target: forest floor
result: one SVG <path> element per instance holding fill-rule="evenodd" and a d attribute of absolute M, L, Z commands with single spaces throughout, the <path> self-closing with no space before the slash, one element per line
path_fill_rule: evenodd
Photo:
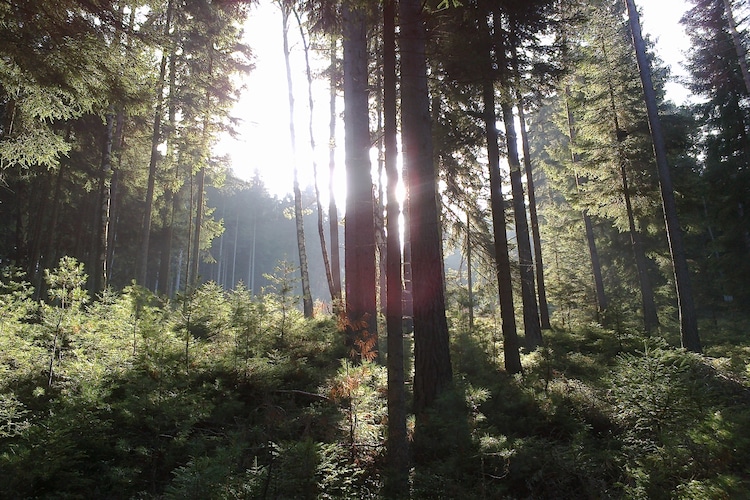
<path fill-rule="evenodd" d="M 37 310 L 19 298 L 0 303 L 4 313 L 0 327 L 0 498 L 266 498 L 271 499 L 384 498 L 387 379 L 383 364 L 352 362 L 347 356 L 337 322 L 331 317 L 305 321 L 281 300 L 247 301 L 240 291 L 228 296 L 209 287 L 186 308 L 159 302 L 134 289 L 76 309 L 47 306 Z M 634 331 L 611 331 L 592 323 L 545 331 L 545 347 L 522 355 L 524 374 L 510 375 L 502 369 L 502 349 L 490 320 L 468 331 L 458 316 L 451 318 L 454 385 L 435 404 L 421 433 L 409 422 L 412 449 L 411 490 L 398 498 L 618 498 L 691 499 L 750 498 L 750 342 L 742 321 L 702 324 L 704 356 L 672 347 L 680 343 L 674 334 L 646 337 Z"/>

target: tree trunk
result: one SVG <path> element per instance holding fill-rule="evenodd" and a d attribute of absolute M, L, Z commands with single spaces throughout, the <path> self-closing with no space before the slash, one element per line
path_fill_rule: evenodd
<path fill-rule="evenodd" d="M 534 283 L 533 261 L 529 235 L 521 173 L 512 105 L 507 100 L 503 100 L 501 106 L 505 128 L 511 186 L 513 197 L 514 215 L 517 246 L 521 279 L 521 285 L 526 346 L 529 350 L 533 350 L 543 343 Z"/>
<path fill-rule="evenodd" d="M 62 190 L 63 181 L 65 176 L 66 164 L 62 161 L 59 165 L 56 177 L 54 191 L 51 206 L 51 213 L 50 220 L 47 226 L 43 256 L 40 269 L 35 278 L 35 291 L 34 298 L 37 300 L 44 296 L 44 292 L 46 288 L 46 283 L 43 278 L 44 274 L 44 269 L 51 269 L 57 257 L 56 245 L 58 222 L 61 210 L 60 201 Z"/>
<path fill-rule="evenodd" d="M 537 290 L 539 302 L 540 323 L 541 329 L 551 329 L 549 311 L 546 293 L 546 288 L 544 276 L 544 270 L 541 241 L 536 199 L 533 178 L 533 172 L 530 153 L 530 148 L 522 99 L 519 99 L 517 107 L 518 108 L 526 179 L 529 203 L 529 214 L 531 226 L 534 252 L 534 260 L 536 275 Z"/>
<path fill-rule="evenodd" d="M 303 28 L 302 23 L 296 9 L 293 9 L 300 33 L 303 44 L 307 84 L 309 116 L 308 128 L 311 151 L 312 165 L 317 216 L 317 223 L 322 255 L 326 277 L 332 302 L 336 301 L 336 287 L 334 283 L 325 237 L 323 213 L 323 209 L 320 196 L 318 177 L 318 171 L 315 150 L 316 152 L 316 144 L 314 135 L 313 116 L 314 112 L 313 81 L 309 58 L 309 46 Z"/>
<path fill-rule="evenodd" d="M 388 384 L 388 433 L 387 442 L 389 473 L 387 477 L 386 488 L 392 498 L 397 498 L 409 489 L 409 464 L 407 430 L 403 333 L 401 253 L 399 219 L 399 203 L 397 197 L 398 174 L 397 165 L 397 100 L 395 18 L 396 11 L 395 0 L 385 0 L 383 7 L 383 70 L 384 160 L 387 179 L 387 213 L 386 220 L 387 228 L 386 291 L 386 316 L 388 353 L 387 362 Z"/>
<path fill-rule="evenodd" d="M 339 224 L 334 185 L 335 171 L 336 129 L 337 115 L 336 111 L 337 87 L 337 46 L 336 37 L 332 35 L 330 51 L 330 92 L 329 111 L 330 115 L 329 126 L 329 206 L 328 210 L 329 222 L 329 233 L 331 244 L 331 269 L 333 310 L 336 314 L 340 310 L 342 297 L 341 272 L 339 245 Z"/>
<path fill-rule="evenodd" d="M 657 310 L 654 299 L 653 290 L 650 278 L 648 274 L 647 261 L 641 236 L 637 229 L 630 196 L 627 174 L 624 162 L 620 167 L 620 172 L 627 215 L 632 249 L 635 259 L 641 295 L 644 329 L 646 333 L 650 333 L 659 326 Z"/>
<path fill-rule="evenodd" d="M 474 327 L 474 298 L 473 283 L 472 260 L 472 245 L 473 243 L 471 237 L 471 219 L 468 213 L 466 215 L 466 245 L 467 267 L 467 283 L 468 295 L 469 317 L 469 327 L 472 331 Z"/>
<path fill-rule="evenodd" d="M 136 276 L 136 282 L 142 286 L 146 286 L 150 241 L 151 223 L 157 166 L 159 155 L 158 149 L 161 139 L 161 127 L 164 99 L 163 93 L 164 91 L 168 54 L 165 50 L 161 57 L 156 92 L 156 103 L 151 138 L 151 148 L 145 205 L 141 233 L 141 245 L 138 257 L 138 266 Z M 165 29 L 164 33 L 169 36 L 171 27 L 172 5 L 172 0 L 170 0 L 167 5 Z"/>
<path fill-rule="evenodd" d="M 603 280 L 603 275 L 601 269 L 601 261 L 599 256 L 591 218 L 588 214 L 588 212 L 585 208 L 582 212 L 582 216 L 584 223 L 586 237 L 591 263 L 595 290 L 597 310 L 597 320 L 605 326 L 608 324 L 606 317 L 606 313 L 608 306 L 608 301 L 605 290 Z M 576 174 L 576 187 L 580 189 L 580 179 Z"/>
<path fill-rule="evenodd" d="M 733 42 L 736 52 L 744 83 L 748 94 L 750 95 L 750 75 L 746 58 L 746 51 L 743 46 L 733 14 L 733 12 L 730 0 L 723 0 L 724 8 Z"/>
<path fill-rule="evenodd" d="M 483 85 L 483 96 L 485 129 L 489 166 L 492 218 L 493 225 L 495 264 L 502 321 L 502 329 L 504 345 L 505 369 L 510 373 L 518 373 L 522 370 L 519 351 L 519 344 L 514 307 L 511 269 L 508 246 L 504 197 L 502 191 L 502 187 L 500 167 L 500 154 L 496 124 L 497 119 L 495 109 L 495 92 L 493 83 L 489 78 L 485 78 Z"/>
<path fill-rule="evenodd" d="M 600 260 L 593 230 L 593 225 L 587 209 L 582 209 L 582 216 L 584 223 L 586 238 L 591 264 L 595 290 L 597 320 L 606 326 L 606 310 L 608 306 L 607 298 L 604 286 Z M 573 115 L 569 105 L 570 93 L 570 89 L 566 85 L 565 92 L 565 104 L 569 138 L 569 143 L 571 154 L 571 161 L 575 167 L 578 162 L 578 157 L 575 152 L 576 142 L 576 135 Z M 585 182 L 574 172 L 576 187 L 580 193 L 581 185 Z"/>
<path fill-rule="evenodd" d="M 615 136 L 617 143 L 617 159 L 619 163 L 620 175 L 623 191 L 623 196 L 626 208 L 626 215 L 628 220 L 631 245 L 634 256 L 639 283 L 645 332 L 649 333 L 654 329 L 658 327 L 659 323 L 651 282 L 648 275 L 647 262 L 640 234 L 637 231 L 631 200 L 625 160 L 625 153 L 622 145 L 629 133 L 621 128 L 616 104 L 614 86 L 609 73 L 607 79 L 610 102 L 610 110 L 612 114 Z M 606 45 L 602 41 L 602 51 L 608 66 Z"/>
<path fill-rule="evenodd" d="M 377 292 L 379 313 L 385 317 L 387 313 L 387 251 L 386 218 L 387 202 L 385 193 L 387 181 L 385 177 L 385 148 L 384 115 L 383 78 L 382 71 L 377 71 L 375 77 L 375 98 L 377 150 L 377 166 L 376 183 L 377 193 L 374 197 L 374 224 L 377 255 L 377 267 L 378 285 Z M 375 46 L 370 50 L 374 53 L 378 53 L 377 40 L 370 40 Z"/>
<path fill-rule="evenodd" d="M 110 186 L 110 211 L 109 216 L 110 220 L 107 234 L 106 277 L 107 284 L 111 280 L 115 258 L 116 251 L 117 233 L 120 207 L 119 202 L 120 177 L 119 173 L 122 165 L 122 152 L 124 143 L 125 113 L 122 107 L 118 111 L 116 121 L 116 128 L 113 147 L 117 154 L 117 166 L 113 165 Z"/>
<path fill-rule="evenodd" d="M 162 224 L 165 228 L 163 245 L 161 249 L 158 288 L 169 297 L 173 296 L 175 286 L 172 280 L 172 258 L 174 234 L 174 226 L 175 216 L 178 212 L 181 200 L 180 191 L 180 175 L 179 162 L 175 162 L 174 171 L 174 185 L 168 185 L 165 191 L 165 219 Z M 174 99 L 176 83 L 176 60 L 173 46 L 170 56 L 169 69 L 169 101 L 168 112 L 169 130 L 174 132 L 176 121 L 176 104 Z M 173 136 L 168 136 L 167 154 L 171 159 L 174 154 Z"/>
<path fill-rule="evenodd" d="M 190 292 L 197 288 L 199 275 L 200 249 L 201 232 L 203 220 L 203 211 L 205 184 L 206 167 L 201 167 L 197 174 L 197 199 L 195 205 L 195 219 L 192 246 L 189 261 L 189 271 L 187 274 L 187 287 Z"/>
<path fill-rule="evenodd" d="M 409 189 L 409 218 L 414 319 L 414 355 L 415 371 L 413 389 L 413 408 L 419 422 L 423 418 L 425 411 L 452 382 L 452 371 L 449 347 L 449 335 L 445 313 L 445 298 L 443 288 L 444 272 L 441 266 L 442 243 L 440 237 L 437 201 L 435 195 L 437 173 L 434 165 L 425 50 L 425 32 L 421 0 L 401 0 L 399 5 L 401 42 L 401 106 L 403 154 Z"/>
<path fill-rule="evenodd" d="M 99 222 L 97 232 L 94 260 L 97 264 L 92 272 L 92 291 L 96 293 L 101 292 L 107 285 L 107 257 L 108 253 L 107 244 L 109 240 L 108 235 L 110 220 L 110 206 L 111 200 L 110 179 L 112 172 L 112 153 L 114 122 L 115 115 L 110 112 L 106 116 L 105 130 L 102 147 L 100 176 L 99 183 Z"/>
<path fill-rule="evenodd" d="M 280 5 L 282 13 L 283 31 L 283 46 L 288 88 L 290 137 L 292 153 L 293 169 L 293 183 L 294 207 L 298 252 L 300 267 L 302 293 L 303 311 L 306 318 L 313 318 L 313 304 L 310 289 L 307 256 L 306 252 L 301 190 L 299 184 L 296 151 L 296 143 L 294 119 L 294 102 L 292 78 L 290 63 L 290 52 L 288 38 L 288 21 L 291 8 L 282 2 Z"/>
<path fill-rule="evenodd" d="M 690 276 L 677 211 L 670 171 L 667 159 L 667 152 L 660 121 L 656 97 L 652 81 L 650 68 L 642 35 L 639 17 L 634 0 L 625 0 L 642 83 L 658 171 L 668 241 L 673 263 L 681 331 L 681 342 L 683 347 L 694 352 L 702 352 L 698 328 L 697 317 L 694 305 L 690 281 Z"/>
<path fill-rule="evenodd" d="M 342 7 L 344 35 L 344 50 L 345 146 L 347 185 L 345 240 L 346 306 L 351 347 L 358 342 L 358 355 L 370 357 L 369 353 L 376 354 L 377 342 L 376 279 L 374 213 L 370 156 L 370 140 L 368 98 L 368 63 L 366 13 L 363 8 L 356 6 L 348 0 Z"/>
<path fill-rule="evenodd" d="M 33 181 L 37 181 L 38 189 L 32 193 L 31 199 L 36 200 L 40 200 L 35 215 L 30 215 L 29 227 L 30 239 L 28 261 L 26 269 L 26 276 L 30 278 L 33 282 L 37 282 L 37 275 L 43 273 L 41 258 L 42 244 L 42 236 L 45 226 L 44 222 L 47 217 L 49 195 L 51 180 L 51 173 L 45 172 L 41 172 L 33 177 Z"/>

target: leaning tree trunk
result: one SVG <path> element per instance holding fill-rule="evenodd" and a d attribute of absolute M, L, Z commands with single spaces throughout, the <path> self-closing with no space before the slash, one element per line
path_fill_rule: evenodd
<path fill-rule="evenodd" d="M 294 120 L 294 101 L 290 60 L 290 52 L 288 40 L 288 21 L 291 8 L 282 2 L 280 5 L 282 13 L 283 31 L 283 48 L 287 79 L 289 106 L 289 121 L 293 168 L 293 188 L 297 242 L 300 268 L 302 291 L 303 310 L 305 318 L 313 318 L 313 304 L 310 289 L 308 266 L 305 244 L 304 225 L 302 206 L 302 197 L 298 177 L 298 171 L 296 153 L 296 144 Z"/>
<path fill-rule="evenodd" d="M 542 329 L 551 329 L 549 310 L 546 293 L 546 286 L 544 276 L 544 270 L 541 241 L 536 199 L 533 178 L 533 172 L 530 153 L 530 147 L 526 125 L 522 99 L 519 98 L 517 107 L 518 109 L 525 171 L 529 204 L 529 217 L 531 225 L 531 235 L 533 240 L 534 260 L 536 275 L 537 290 L 539 302 L 540 323 Z"/>
<path fill-rule="evenodd" d="M 513 199 L 514 215 L 521 281 L 524 325 L 527 349 L 532 350 L 541 345 L 543 341 L 534 284 L 533 260 L 530 242 L 522 179 L 512 105 L 506 100 L 502 100 L 501 105 L 506 134 L 506 141 Z"/>
<path fill-rule="evenodd" d="M 641 297 L 644 326 L 644 330 L 648 333 L 658 327 L 659 323 L 651 282 L 648 275 L 647 262 L 640 234 L 637 230 L 631 200 L 623 144 L 628 135 L 627 131 L 623 130 L 620 125 L 615 97 L 614 85 L 608 73 L 607 79 L 609 98 L 617 147 L 616 151 L 626 210 L 626 214 L 629 224 L 629 233 L 639 281 L 639 288 Z M 602 42 L 602 50 L 608 66 L 606 46 Z"/>
<path fill-rule="evenodd" d="M 344 97 L 345 147 L 347 182 L 345 239 L 346 307 L 348 322 L 348 342 L 363 357 L 371 357 L 377 353 L 376 265 L 375 260 L 374 209 L 372 188 L 371 165 L 369 153 L 371 143 L 369 125 L 367 26 L 365 9 L 352 0 L 344 2 L 342 10 L 344 35 Z"/>
<path fill-rule="evenodd" d="M 403 333 L 401 253 L 399 219 L 399 202 L 397 196 L 398 175 L 397 166 L 397 101 L 395 19 L 396 10 L 395 0 L 385 0 L 383 7 L 383 72 L 384 160 L 387 179 L 387 217 L 386 302 L 388 396 L 388 431 L 387 444 L 389 472 L 386 483 L 386 489 L 392 498 L 396 498 L 409 489 L 409 463 L 407 430 Z"/>
<path fill-rule="evenodd" d="M 650 68 L 642 35 L 639 17 L 634 0 L 625 0 L 642 83 L 657 166 L 668 241 L 673 264 L 678 307 L 681 329 L 681 342 L 683 347 L 694 352 L 702 352 L 698 329 L 698 325 L 691 287 L 689 270 L 678 217 L 675 198 L 667 156 L 667 152 L 660 121 L 655 91 L 653 85 Z"/>
<path fill-rule="evenodd" d="M 313 81 L 309 58 L 309 47 L 298 12 L 293 9 L 300 33 L 303 44 L 307 84 L 309 116 L 308 127 L 310 145 L 311 149 L 312 165 L 317 216 L 317 223 L 322 255 L 326 277 L 332 302 L 336 301 L 337 295 L 326 244 L 323 214 L 323 209 L 321 201 L 318 179 L 318 170 L 315 152 L 316 146 L 313 123 L 314 106 L 313 89 Z"/>
<path fill-rule="evenodd" d="M 413 387 L 413 408 L 419 423 L 425 416 L 425 411 L 448 386 L 452 380 L 448 327 L 445 312 L 445 300 L 443 284 L 442 251 L 435 187 L 438 179 L 434 163 L 425 50 L 425 32 L 421 0 L 401 0 L 399 5 L 401 70 L 401 113 L 403 154 L 409 192 L 409 225 L 410 231 L 414 326 L 414 355 L 415 371 Z"/>
<path fill-rule="evenodd" d="M 489 168 L 490 186 L 490 200 L 492 212 L 496 273 L 502 321 L 502 330 L 504 345 L 505 368 L 510 373 L 518 373 L 522 370 L 519 351 L 519 345 L 513 300 L 513 293 L 511 269 L 508 246 L 504 197 L 502 191 L 500 164 L 500 154 L 498 142 L 498 133 L 496 125 L 495 98 L 495 92 L 493 83 L 489 78 L 485 78 L 483 84 L 484 120 Z"/>

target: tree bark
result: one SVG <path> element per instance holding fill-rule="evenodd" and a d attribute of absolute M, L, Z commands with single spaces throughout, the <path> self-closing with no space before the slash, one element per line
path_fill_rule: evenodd
<path fill-rule="evenodd" d="M 399 203 L 397 197 L 398 174 L 397 165 L 397 84 L 396 77 L 395 0 L 385 0 L 383 7 L 383 74 L 384 160 L 387 179 L 387 213 L 386 220 L 387 228 L 386 291 L 386 316 L 388 353 L 387 362 L 388 384 L 388 431 L 387 444 L 389 468 L 386 484 L 386 488 L 392 498 L 397 498 L 409 489 L 409 464 L 407 430 L 403 333 L 401 251 L 399 231 Z"/>
<path fill-rule="evenodd" d="M 582 209 L 582 216 L 584 223 L 585 233 L 591 264 L 595 290 L 597 320 L 606 326 L 606 310 L 608 306 L 607 298 L 604 286 L 600 260 L 593 230 L 593 225 L 587 209 Z M 570 93 L 570 89 L 566 85 L 565 92 L 565 104 L 569 138 L 569 143 L 571 154 L 571 161 L 575 167 L 578 162 L 578 156 L 575 152 L 576 142 L 576 135 L 573 115 L 569 105 Z M 579 177 L 577 172 L 574 173 L 576 187 L 579 193 L 584 180 Z"/>
<path fill-rule="evenodd" d="M 738 59 L 738 61 L 743 79 L 748 95 L 750 95 L 750 75 L 746 58 L 746 53 L 739 35 L 734 17 L 730 0 L 723 0 L 724 8 L 733 42 Z"/>
<path fill-rule="evenodd" d="M 283 31 L 283 48 L 287 79 L 289 107 L 289 121 L 293 168 L 293 185 L 294 207 L 298 252 L 300 267 L 302 293 L 303 313 L 306 318 L 313 318 L 313 303 L 310 288 L 307 255 L 306 251 L 302 205 L 302 197 L 298 177 L 298 170 L 296 152 L 296 143 L 294 119 L 294 100 L 292 79 L 290 63 L 290 52 L 288 38 L 288 21 L 291 8 L 282 2 L 280 5 L 282 13 Z"/>
<path fill-rule="evenodd" d="M 650 278 L 648 274 L 647 261 L 641 236 L 637 229 L 629 191 L 629 186 L 625 164 L 621 162 L 620 171 L 623 189 L 623 193 L 629 225 L 631 244 L 635 260 L 641 295 L 642 309 L 645 333 L 650 333 L 659 326 L 657 310 L 654 299 L 653 289 Z"/>
<path fill-rule="evenodd" d="M 521 173 L 512 105 L 506 100 L 502 100 L 501 106 L 505 128 L 513 203 L 517 246 L 519 256 L 525 337 L 527 349 L 533 350 L 543 343 L 534 283 L 533 261 L 531 249 Z"/>
<path fill-rule="evenodd" d="M 92 273 L 92 291 L 96 293 L 101 292 L 107 285 L 107 257 L 108 253 L 107 244 L 109 240 L 108 235 L 110 220 L 110 210 L 111 196 L 110 183 L 112 171 L 112 153 L 114 122 L 115 116 L 112 112 L 106 114 L 105 130 L 102 147 L 99 186 L 99 216 L 95 256 L 96 265 Z"/>
<path fill-rule="evenodd" d="M 471 237 L 471 218 L 468 212 L 466 215 L 466 246 L 467 268 L 467 280 L 468 298 L 469 320 L 469 327 L 472 331 L 474 327 L 474 297 L 473 282 L 472 259 L 472 245 L 473 243 Z"/>
<path fill-rule="evenodd" d="M 347 183 L 345 240 L 346 306 L 349 330 L 348 340 L 353 348 L 359 342 L 358 353 L 361 357 L 368 353 L 376 354 L 377 342 L 376 275 L 373 192 L 369 152 L 371 143 L 369 125 L 368 62 L 366 13 L 363 7 L 357 6 L 354 1 L 345 1 L 342 10 L 344 35 L 344 92 L 345 148 Z"/>
<path fill-rule="evenodd" d="M 653 87 L 651 72 L 642 35 L 639 17 L 634 0 L 625 0 L 642 83 L 657 166 L 667 233 L 667 237 L 672 258 L 681 330 L 681 344 L 685 349 L 699 353 L 702 349 L 699 335 L 697 317 L 694 305 L 688 265 L 679 222 L 670 171 L 667 158 L 667 152 L 660 121 L 655 91 Z"/>
<path fill-rule="evenodd" d="M 608 89 L 615 136 L 617 143 L 616 152 L 626 211 L 626 215 L 628 220 L 631 245 L 635 260 L 641 298 L 644 328 L 647 334 L 659 326 L 659 322 L 652 287 L 647 268 L 647 262 L 641 236 L 637 230 L 631 199 L 624 152 L 622 144 L 628 135 L 627 131 L 623 130 L 620 125 L 615 97 L 614 86 L 609 72 L 607 78 Z M 608 69 L 609 64 L 605 42 L 602 40 L 602 50 Z"/>
<path fill-rule="evenodd" d="M 425 412 L 452 381 L 452 371 L 449 347 L 449 335 L 445 313 L 444 272 L 441 266 L 442 243 L 440 237 L 437 201 L 435 195 L 437 172 L 434 164 L 425 49 L 425 31 L 421 0 L 401 0 L 399 5 L 400 23 L 402 145 L 409 189 L 409 225 L 410 231 L 415 343 L 414 352 L 415 366 L 413 407 L 419 423 Z"/>
<path fill-rule="evenodd" d="M 540 325 L 542 329 L 551 329 L 549 310 L 547 301 L 541 240 L 535 192 L 533 178 L 533 172 L 530 153 L 530 148 L 522 99 L 519 98 L 517 106 L 519 117 L 526 181 L 529 203 L 529 217 L 531 225 L 531 234 L 533 242 L 534 258 L 534 262 L 536 273 L 537 292 L 539 303 L 539 309 Z"/>
<path fill-rule="evenodd" d="M 199 275 L 200 251 L 200 246 L 203 218 L 203 211 L 205 184 L 206 167 L 201 167 L 197 174 L 197 199 L 195 205 L 195 219 L 192 246 L 192 251 L 190 257 L 190 269 L 187 278 L 187 282 L 188 290 L 192 291 L 197 288 Z"/>
<path fill-rule="evenodd" d="M 334 313 L 338 313 L 341 307 L 342 294 L 340 254 L 339 249 L 339 225 L 338 214 L 335 196 L 335 187 L 334 183 L 336 163 L 335 159 L 336 141 L 336 129 L 337 115 L 336 111 L 337 87 L 337 46 L 336 37 L 332 35 L 330 51 L 330 77 L 329 84 L 330 88 L 329 111 L 329 181 L 328 185 L 329 195 L 329 204 L 328 209 L 331 256 L 331 278 L 333 287 L 332 296 Z"/>
<path fill-rule="evenodd" d="M 493 83 L 489 78 L 485 78 L 483 85 L 484 122 L 487 141 L 487 151 L 489 163 L 490 189 L 494 242 L 496 273 L 501 314 L 504 345 L 505 369 L 510 373 L 519 373 L 522 369 L 519 351 L 519 344 L 513 299 L 512 279 L 508 245 L 504 195 L 503 197 L 500 167 L 500 152 L 498 142 L 498 132 L 496 127 L 495 92 Z"/>
<path fill-rule="evenodd" d="M 299 29 L 303 44 L 307 85 L 309 118 L 308 125 L 309 138 L 311 151 L 317 218 L 317 225 L 323 260 L 324 268 L 332 302 L 336 300 L 336 287 L 334 283 L 333 276 L 326 243 L 323 213 L 318 178 L 318 170 L 315 151 L 316 151 L 316 143 L 314 134 L 313 117 L 314 113 L 313 80 L 309 57 L 309 47 L 298 12 L 294 8 L 293 10 Z"/>
<path fill-rule="evenodd" d="M 174 171 L 174 185 L 168 185 L 165 191 L 165 215 L 163 223 L 164 229 L 164 239 L 160 254 L 159 278 L 157 288 L 171 298 L 175 288 L 172 278 L 172 258 L 174 234 L 174 226 L 175 216 L 178 212 L 181 200 L 180 191 L 180 173 L 179 162 L 175 162 Z M 175 50 L 172 46 L 169 65 L 169 92 L 168 121 L 169 131 L 174 131 L 176 122 L 176 104 L 174 99 L 176 84 L 176 65 Z M 171 159 L 174 155 L 173 135 L 168 136 L 167 154 Z"/>
<path fill-rule="evenodd" d="M 152 129 L 151 144 L 146 197 L 141 234 L 141 245 L 138 257 L 138 266 L 136 276 L 136 282 L 142 286 L 146 286 L 150 241 L 151 223 L 157 164 L 159 156 L 158 148 L 161 138 L 161 126 L 164 100 L 163 96 L 167 66 L 168 52 L 164 50 L 162 54 L 159 69 L 159 73 L 155 95 L 156 99 L 156 104 Z M 171 26 L 172 6 L 174 2 L 170 0 L 167 5 L 166 18 L 164 33 L 169 37 Z"/>

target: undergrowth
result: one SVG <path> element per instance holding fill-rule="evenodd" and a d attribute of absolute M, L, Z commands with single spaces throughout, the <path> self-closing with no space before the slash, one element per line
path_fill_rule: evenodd
<path fill-rule="evenodd" d="M 271 293 L 254 297 L 243 287 L 228 293 L 211 284 L 171 303 L 134 286 L 87 302 L 80 292 L 82 269 L 70 261 L 48 275 L 53 299 L 43 304 L 32 301 L 33 291 L 17 271 L 4 271 L 0 298 L 0 498 L 262 498 L 267 499 L 380 498 L 385 459 L 387 385 L 384 366 L 363 357 L 351 359 L 340 324 L 331 316 L 307 321 L 281 297 Z M 743 328 L 722 324 L 705 336 L 705 357 L 672 347 L 674 339 L 647 338 L 633 331 L 616 333 L 591 323 L 545 332 L 544 347 L 522 355 L 524 374 L 508 375 L 502 368 L 502 349 L 493 320 L 479 317 L 473 330 L 460 326 L 460 317 L 452 317 L 454 381 L 419 423 L 409 422 L 412 452 L 411 487 L 400 498 L 557 499 L 604 498 L 702 499 L 743 498 L 750 489 L 750 382 L 750 363 Z"/>

